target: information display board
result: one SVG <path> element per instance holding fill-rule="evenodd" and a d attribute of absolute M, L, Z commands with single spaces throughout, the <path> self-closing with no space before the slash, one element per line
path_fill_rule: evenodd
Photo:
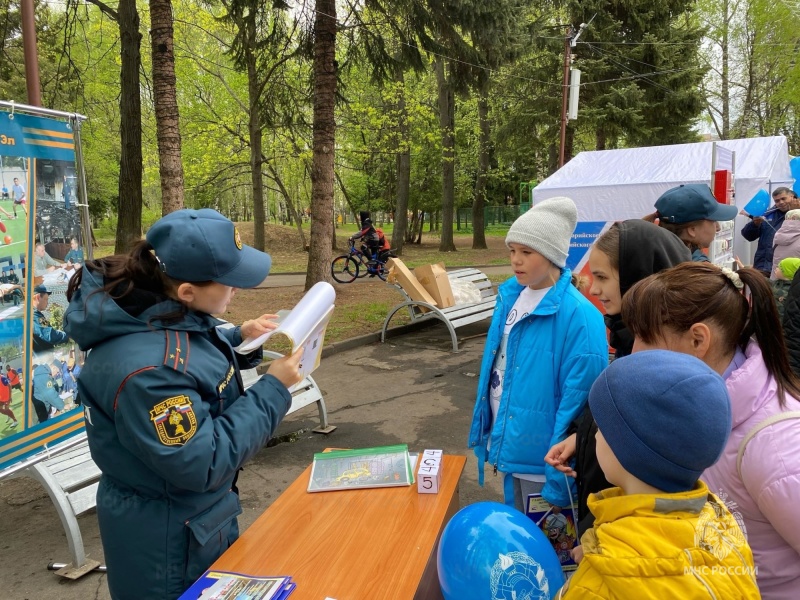
<path fill-rule="evenodd" d="M 63 317 L 67 306 L 66 293 L 69 280 L 82 266 L 91 251 L 84 179 L 79 156 L 81 116 L 0 102 L 0 288 L 0 472 L 82 431 L 84 427 L 76 383 L 84 358 L 77 346 L 63 331 Z"/>

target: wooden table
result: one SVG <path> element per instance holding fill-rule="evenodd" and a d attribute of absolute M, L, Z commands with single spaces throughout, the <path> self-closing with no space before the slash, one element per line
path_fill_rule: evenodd
<path fill-rule="evenodd" d="M 327 597 L 337 600 L 425 600 L 442 598 L 436 567 L 436 549 L 442 529 L 459 508 L 458 482 L 466 461 L 466 457 L 445 455 L 443 459 L 442 485 L 438 494 L 418 494 L 417 486 L 310 493 L 306 492 L 310 474 L 310 466 L 290 486 L 210 568 L 256 575 L 290 575 L 297 585 L 289 600 L 323 600 Z"/>

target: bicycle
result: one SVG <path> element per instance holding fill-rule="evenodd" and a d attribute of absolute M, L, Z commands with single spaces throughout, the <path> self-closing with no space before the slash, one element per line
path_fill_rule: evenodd
<path fill-rule="evenodd" d="M 371 262 L 356 246 L 354 240 L 349 239 L 349 253 L 336 257 L 331 263 L 331 273 L 335 281 L 342 283 L 350 283 L 357 279 L 368 275 L 372 277 L 377 276 L 385 282 L 388 274 L 385 262 L 393 255 L 391 250 L 378 251 L 378 256 Z"/>

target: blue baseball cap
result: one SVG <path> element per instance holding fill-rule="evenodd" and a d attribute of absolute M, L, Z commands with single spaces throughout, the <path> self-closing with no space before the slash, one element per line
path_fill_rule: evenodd
<path fill-rule="evenodd" d="M 182 209 L 169 214 L 157 221 L 147 233 L 146 238 L 152 247 L 164 273 L 172 279 L 187 282 L 204 282 L 211 281 L 237 288 L 253 288 L 268 276 L 271 264 L 270 256 L 249 246 L 243 245 L 238 231 L 233 222 L 213 209 Z"/>
<path fill-rule="evenodd" d="M 735 206 L 718 203 L 707 184 L 684 184 L 666 191 L 654 204 L 661 220 L 668 223 L 680 224 L 700 220 L 723 221 L 733 220 L 739 211 Z"/>
<path fill-rule="evenodd" d="M 45 285 L 41 284 L 34 286 L 34 294 L 51 294 L 51 292 L 47 289 Z"/>

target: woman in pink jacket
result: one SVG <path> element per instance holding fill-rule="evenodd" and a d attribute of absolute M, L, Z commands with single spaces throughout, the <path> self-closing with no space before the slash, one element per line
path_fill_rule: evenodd
<path fill-rule="evenodd" d="M 800 597 L 800 422 L 800 382 L 790 369 L 781 326 L 769 284 L 761 273 L 751 268 L 742 269 L 736 273 L 707 263 L 686 263 L 645 279 L 632 288 L 623 299 L 623 319 L 635 338 L 634 351 L 652 348 L 662 348 L 695 355 L 725 378 L 732 405 L 732 431 L 722 457 L 702 475 L 709 488 L 725 502 L 744 530 L 754 554 L 759 589 L 765 600 L 795 600 Z"/>
<path fill-rule="evenodd" d="M 780 228 L 775 234 L 773 244 L 773 271 L 771 275 L 772 281 L 777 278 L 775 270 L 783 258 L 800 258 L 800 209 L 795 209 L 787 212 L 783 223 Z"/>

